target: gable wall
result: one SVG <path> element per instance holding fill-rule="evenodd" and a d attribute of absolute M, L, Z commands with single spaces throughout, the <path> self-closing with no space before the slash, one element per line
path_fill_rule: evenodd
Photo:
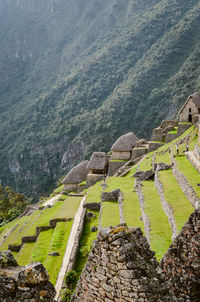
<path fill-rule="evenodd" d="M 194 115 L 198 114 L 198 109 L 192 98 L 190 98 L 181 112 L 179 116 L 179 121 L 182 122 L 188 122 L 189 108 L 191 108 L 191 112 L 190 114 Z"/>

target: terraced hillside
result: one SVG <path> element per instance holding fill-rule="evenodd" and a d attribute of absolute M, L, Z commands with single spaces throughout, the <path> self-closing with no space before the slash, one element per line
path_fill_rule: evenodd
<path fill-rule="evenodd" d="M 200 178 L 199 172 L 192 165 L 184 152 L 186 139 L 189 140 L 189 149 L 193 151 L 195 143 L 197 143 L 197 130 L 193 125 L 180 137 L 155 151 L 146 155 L 137 165 L 127 168 L 127 172 L 123 172 L 124 177 L 110 177 L 106 179 L 106 189 L 102 182 L 97 183 L 83 192 L 82 196 L 78 195 L 72 196 L 62 194 L 63 187 L 59 187 L 41 207 L 30 215 L 19 218 L 0 228 L 0 251 L 10 248 L 13 252 L 19 264 L 24 265 L 32 261 L 41 261 L 49 272 L 52 283 L 56 285 L 58 274 L 62 264 L 70 233 L 74 225 L 75 217 L 80 206 L 81 200 L 85 202 L 86 212 L 82 234 L 80 238 L 78 254 L 74 263 L 74 268 L 79 276 L 86 262 L 93 241 L 96 238 L 98 229 L 117 225 L 124 222 L 129 226 L 140 227 L 145 234 L 150 245 L 158 260 L 162 258 L 172 242 L 173 239 L 180 231 L 195 207 L 194 198 L 198 201 L 200 197 L 200 189 L 198 185 Z M 141 181 L 133 177 L 136 171 L 146 171 L 152 168 L 153 164 L 162 162 L 172 167 L 162 171 L 156 170 L 154 180 L 149 180 Z M 109 192 L 115 189 L 120 189 L 123 197 L 121 202 L 113 201 L 101 202 L 101 192 Z M 189 187 L 193 193 L 184 192 L 184 187 L 181 183 L 184 176 L 184 181 Z M 89 209 L 88 204 L 92 203 L 101 205 L 95 209 Z M 180 154 L 176 156 L 176 144 L 178 141 L 180 148 Z M 58 256 L 51 256 L 53 252 L 59 253 Z M 84 215 L 84 208 L 81 210 Z"/>

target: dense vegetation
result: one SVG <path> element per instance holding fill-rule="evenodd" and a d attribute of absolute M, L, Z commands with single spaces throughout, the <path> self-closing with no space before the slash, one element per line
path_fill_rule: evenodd
<path fill-rule="evenodd" d="M 0 137 L 0 181 L 11 186 L 18 192 L 24 192 L 29 195 L 36 196 L 52 189 L 57 179 L 82 158 L 87 158 L 93 150 L 108 151 L 113 141 L 122 134 L 132 130 L 139 136 L 149 137 L 153 128 L 158 125 L 163 118 L 169 118 L 176 114 L 181 105 L 189 94 L 200 88 L 199 80 L 200 62 L 199 32 L 200 20 L 200 0 L 88 0 L 50 1 L 46 0 L 25 2 L 21 0 L 8 2 L 4 0 L 0 0 Z"/>
<path fill-rule="evenodd" d="M 18 216 L 22 213 L 29 202 L 24 196 L 23 194 L 17 193 L 16 193 L 8 187 L 8 186 L 4 188 L 1 184 L 0 187 L 0 225 L 7 223 L 12 220 Z"/>

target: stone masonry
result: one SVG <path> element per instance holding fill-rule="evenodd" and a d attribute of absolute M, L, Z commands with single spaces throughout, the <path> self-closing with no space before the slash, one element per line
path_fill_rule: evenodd
<path fill-rule="evenodd" d="M 200 210 L 195 210 L 190 217 L 188 221 L 183 228 L 179 235 L 173 242 L 169 249 L 163 258 L 161 262 L 161 268 L 167 275 L 170 279 L 173 285 L 173 287 L 176 293 L 183 298 L 183 301 L 187 301 L 198 302 L 200 301 Z"/>
<path fill-rule="evenodd" d="M 54 287 L 49 281 L 49 277 L 45 269 L 42 264 L 38 262 L 32 263 L 24 267 L 18 266 L 16 261 L 10 251 L 0 252 L 0 302 L 38 302 L 42 301 L 47 302 L 54 302 L 55 291 Z"/>
<path fill-rule="evenodd" d="M 152 252 L 146 239 L 139 228 L 118 227 L 102 229 L 98 237 L 97 241 L 94 242 L 92 250 L 88 258 L 88 261 L 81 275 L 75 292 L 71 301 L 92 302 L 92 301 L 107 302 L 122 302 L 126 301 L 133 302 L 163 302 L 184 301 L 179 299 L 175 298 L 172 288 L 172 284 L 167 280 L 154 256 L 154 252 Z"/>

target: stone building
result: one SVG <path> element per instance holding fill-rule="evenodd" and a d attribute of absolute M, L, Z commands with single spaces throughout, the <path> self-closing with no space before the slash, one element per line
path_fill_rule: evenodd
<path fill-rule="evenodd" d="M 191 122 L 191 123 L 196 121 L 198 117 L 197 117 L 200 113 L 200 93 L 196 92 L 194 94 L 190 95 L 180 110 L 178 116 L 179 114 L 179 121 L 182 122 Z"/>
<path fill-rule="evenodd" d="M 131 157 L 131 153 L 133 148 L 135 147 L 138 140 L 136 136 L 133 132 L 130 132 L 124 135 L 123 135 L 117 139 L 117 140 L 113 145 L 111 149 L 112 153 L 112 155 L 111 159 L 122 160 L 129 160 Z"/>
<path fill-rule="evenodd" d="M 109 161 L 108 157 L 105 152 L 94 152 L 91 157 L 90 160 L 87 165 L 87 169 L 89 170 L 89 174 L 87 175 L 87 179 L 88 185 L 94 184 L 96 182 L 104 177 L 108 172 L 108 167 Z"/>
<path fill-rule="evenodd" d="M 64 190 L 69 191 L 73 191 L 77 192 L 79 189 L 79 185 L 82 181 L 86 179 L 89 170 L 87 169 L 88 161 L 85 161 L 72 168 L 70 171 L 66 176 L 62 182 L 64 185 Z"/>

